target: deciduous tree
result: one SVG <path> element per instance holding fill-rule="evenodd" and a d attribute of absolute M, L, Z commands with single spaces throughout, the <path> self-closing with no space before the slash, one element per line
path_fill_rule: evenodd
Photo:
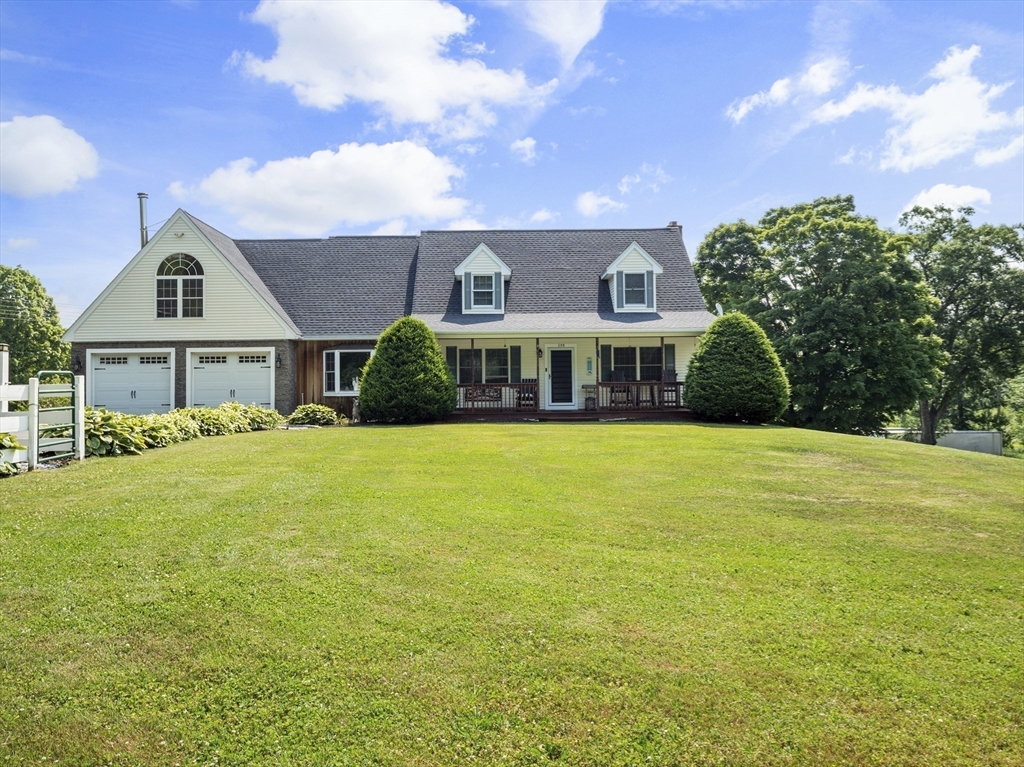
<path fill-rule="evenodd" d="M 41 370 L 66 369 L 69 363 L 70 346 L 61 340 L 64 331 L 54 302 L 38 279 L 20 266 L 12 267 L 0 265 L 0 343 L 8 343 L 10 356 L 10 383 L 25 383 Z"/>
<path fill-rule="evenodd" d="M 766 331 L 784 366 L 792 390 L 786 420 L 795 425 L 854 433 L 871 433 L 914 404 L 934 380 L 940 357 L 937 340 L 929 336 L 932 301 L 917 271 L 906 257 L 907 241 L 880 228 L 873 219 L 856 214 L 853 197 L 832 197 L 768 211 L 756 226 L 742 221 L 717 227 L 701 243 L 695 269 L 710 307 L 716 303 L 748 315 Z"/>
<path fill-rule="evenodd" d="M 940 341 L 947 360 L 935 382 L 920 399 L 921 441 L 935 445 L 937 427 L 954 403 L 968 399 L 990 399 L 993 392 L 1024 368 L 1024 226 L 988 225 L 973 226 L 970 219 L 974 209 L 965 206 L 956 211 L 940 206 L 933 209 L 916 207 L 902 216 L 900 222 L 909 232 L 909 254 L 937 301 L 931 314 L 934 323 L 928 332 Z"/>

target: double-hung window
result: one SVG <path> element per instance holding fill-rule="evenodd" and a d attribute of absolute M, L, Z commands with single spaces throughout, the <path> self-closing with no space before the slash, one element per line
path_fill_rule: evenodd
<path fill-rule="evenodd" d="M 461 384 L 489 384 L 510 383 L 509 348 L 497 348 L 495 349 L 458 349 L 459 368 L 458 381 Z"/>
<path fill-rule="evenodd" d="M 204 271 L 198 260 L 187 254 L 179 253 L 170 256 L 161 263 L 157 271 L 156 288 L 156 318 L 202 318 L 204 314 Z"/>
<path fill-rule="evenodd" d="M 494 304 L 494 279 L 493 275 L 477 275 L 472 275 L 473 285 L 472 296 L 473 308 L 493 308 Z"/>
<path fill-rule="evenodd" d="M 364 366 L 373 353 L 371 349 L 340 349 L 324 351 L 324 394 L 336 396 L 354 396 L 359 394 L 359 384 Z"/>
<path fill-rule="evenodd" d="M 626 273 L 623 275 L 624 283 L 624 302 L 626 306 L 647 306 L 646 285 L 647 278 L 645 273 Z"/>

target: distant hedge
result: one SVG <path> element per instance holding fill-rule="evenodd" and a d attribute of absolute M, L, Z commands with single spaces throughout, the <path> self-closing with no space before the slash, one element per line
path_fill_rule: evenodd
<path fill-rule="evenodd" d="M 457 395 L 456 387 L 434 335 L 422 321 L 409 317 L 403 317 L 390 326 L 381 336 L 373 354 L 366 366 L 360 383 L 359 402 L 361 417 L 367 421 L 409 423 L 434 421 L 446 417 L 455 409 Z"/>
<path fill-rule="evenodd" d="M 776 352 L 763 330 L 749 318 L 738 312 L 732 312 L 715 320 L 701 339 L 689 365 L 685 383 L 685 401 L 687 406 L 698 415 L 714 420 L 762 423 L 774 421 L 782 415 L 789 403 L 789 384 Z"/>

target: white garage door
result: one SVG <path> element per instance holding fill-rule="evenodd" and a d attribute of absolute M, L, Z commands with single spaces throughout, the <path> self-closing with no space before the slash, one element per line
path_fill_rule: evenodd
<path fill-rule="evenodd" d="M 88 385 L 91 389 L 89 400 L 94 406 L 131 414 L 162 413 L 172 409 L 172 365 L 171 354 L 164 352 L 130 353 L 129 352 L 90 354 L 91 367 Z"/>
<path fill-rule="evenodd" d="M 262 351 L 245 350 L 237 352 L 193 352 L 191 356 L 191 404 L 196 407 L 216 407 L 225 401 L 235 401 L 245 404 L 254 404 L 264 407 L 272 407 L 272 376 L 273 372 L 272 355 Z"/>

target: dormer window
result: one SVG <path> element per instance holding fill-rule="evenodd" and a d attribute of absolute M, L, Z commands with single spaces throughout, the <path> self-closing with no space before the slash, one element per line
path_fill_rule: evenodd
<path fill-rule="evenodd" d="M 198 260 L 187 254 L 179 253 L 167 257 L 157 269 L 156 290 L 156 318 L 202 318 L 204 314 L 204 271 Z"/>
<path fill-rule="evenodd" d="M 606 269 L 601 278 L 607 281 L 615 313 L 628 312 L 657 312 L 657 275 L 663 274 L 664 268 L 637 243 L 633 241 Z"/>
<path fill-rule="evenodd" d="M 461 279 L 462 307 L 463 313 L 493 314 L 504 314 L 505 281 L 511 277 L 511 269 L 482 242 L 476 249 L 457 266 L 454 273 L 457 281 Z"/>
<path fill-rule="evenodd" d="M 493 275 L 478 275 L 474 274 L 472 277 L 472 306 L 469 308 L 494 308 L 494 279 Z"/>
<path fill-rule="evenodd" d="M 624 304 L 627 306 L 647 306 L 647 293 L 646 289 L 647 281 L 646 273 L 627 273 L 623 273 L 624 283 Z"/>

